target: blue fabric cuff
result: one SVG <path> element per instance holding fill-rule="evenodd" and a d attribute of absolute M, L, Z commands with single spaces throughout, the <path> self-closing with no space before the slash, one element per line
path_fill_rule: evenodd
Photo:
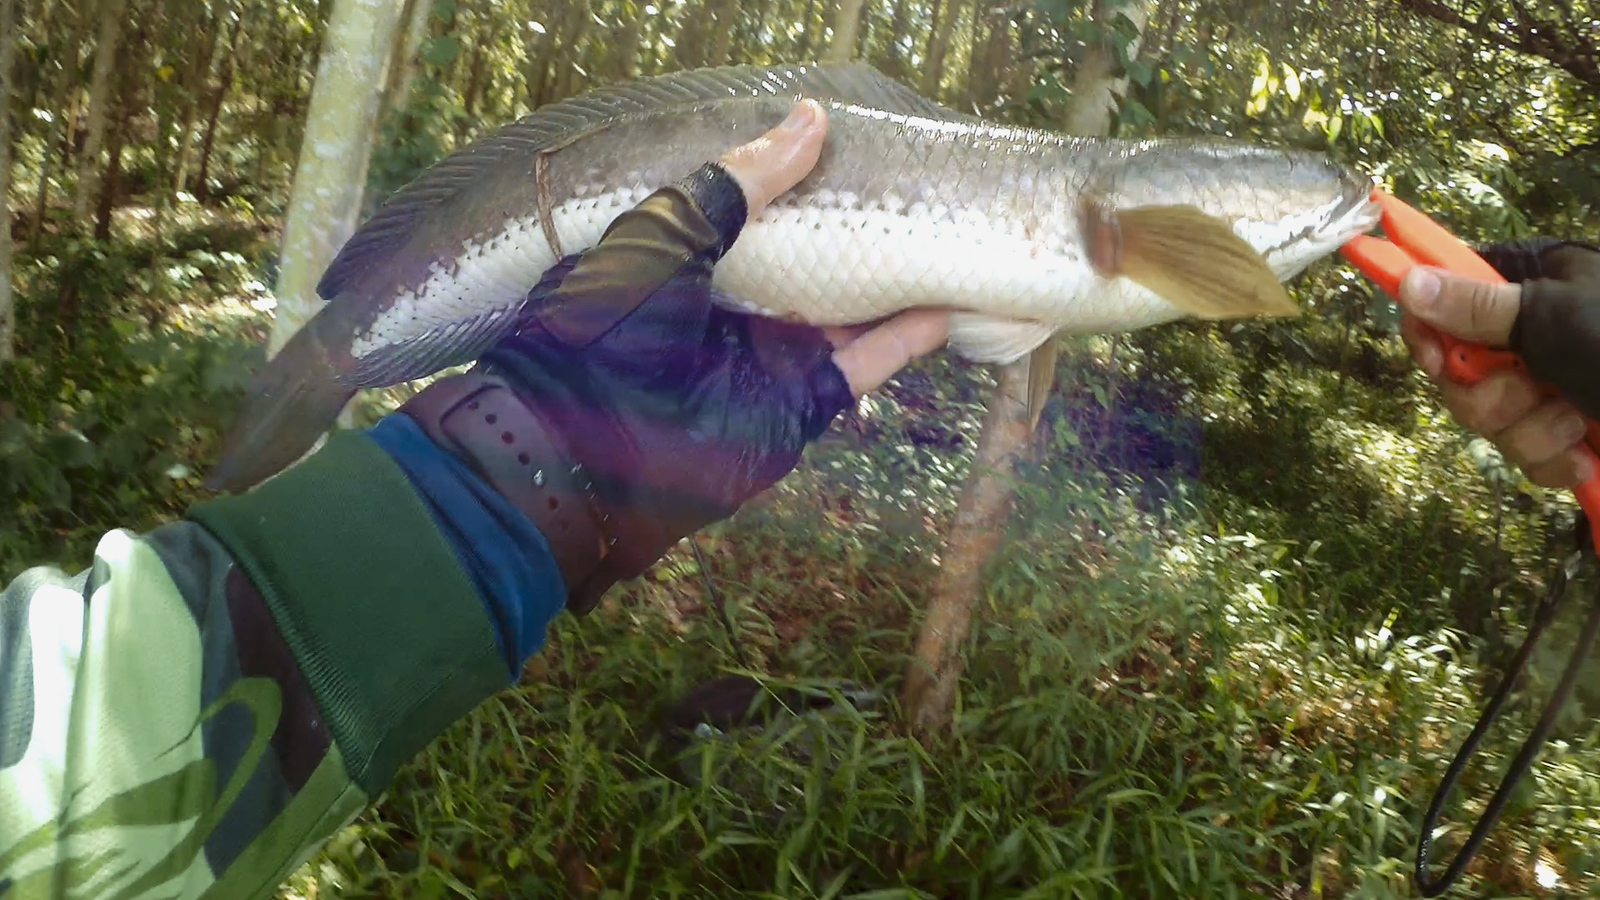
<path fill-rule="evenodd" d="M 457 457 L 437 446 L 410 417 L 392 413 L 367 432 L 376 444 L 394 458 L 427 505 L 442 533 L 447 537 L 480 596 L 495 627 L 498 644 L 513 680 L 518 677 L 526 660 L 544 646 L 549 624 L 564 608 L 568 589 L 544 536 L 531 521 Z"/>

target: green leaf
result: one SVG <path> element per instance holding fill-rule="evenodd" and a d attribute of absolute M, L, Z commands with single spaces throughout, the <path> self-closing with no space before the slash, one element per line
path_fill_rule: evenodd
<path fill-rule="evenodd" d="M 1134 126 L 1138 126 L 1154 122 L 1155 118 L 1147 108 L 1137 100 L 1129 98 L 1124 103 L 1120 112 L 1123 122 Z"/>
<path fill-rule="evenodd" d="M 94 466 L 97 456 L 94 445 L 79 432 L 54 434 L 48 441 L 46 456 L 62 469 L 80 469 Z"/>
<path fill-rule="evenodd" d="M 1155 64 L 1142 60 L 1132 60 L 1127 65 L 1127 70 L 1130 80 L 1141 86 L 1148 86 L 1156 71 Z"/>
<path fill-rule="evenodd" d="M 452 35 L 442 35 L 432 39 L 424 51 L 423 58 L 426 63 L 433 66 L 442 67 L 450 65 L 455 59 L 459 52 L 459 41 Z"/>

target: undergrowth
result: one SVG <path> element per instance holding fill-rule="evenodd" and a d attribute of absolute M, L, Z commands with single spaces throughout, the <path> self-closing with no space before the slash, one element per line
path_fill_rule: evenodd
<path fill-rule="evenodd" d="M 1493 533 L 1492 493 L 1464 451 L 1464 437 L 1423 402 L 1406 422 L 1373 423 L 1358 411 L 1397 387 L 1385 377 L 1344 384 L 1342 416 L 1329 414 L 1330 383 L 1280 367 L 1249 395 L 1209 388 L 1207 412 L 1187 398 L 1173 359 L 1196 371 L 1237 367 L 1226 340 L 1170 334 L 1122 342 L 1085 341 L 1067 362 L 1036 463 L 1023 474 L 1010 536 L 990 569 L 951 738 L 927 747 L 903 733 L 897 695 L 946 524 L 970 460 L 987 379 L 983 371 L 938 360 L 919 366 L 846 419 L 777 490 L 700 538 L 753 668 L 777 686 L 847 681 L 881 693 L 868 711 L 786 720 L 730 743 L 711 741 L 686 762 L 668 754 L 659 726 L 664 710 L 698 684 L 738 667 L 685 548 L 586 620 L 562 619 L 519 687 L 488 703 L 407 768 L 377 808 L 298 875 L 284 896 L 1029 898 L 1033 897 L 1414 897 L 1411 875 L 1420 815 L 1524 625 L 1544 576 L 1543 510 L 1503 509 Z M 1457 891 L 1458 896 L 1541 896 L 1592 891 L 1600 749 L 1579 698 Z M 1558 636 L 1455 793 L 1435 857 L 1446 860 L 1480 811 L 1549 691 L 1563 638 Z"/>
<path fill-rule="evenodd" d="M 269 231 L 265 224 L 238 215 L 219 215 L 194 207 L 176 218 L 173 229 L 159 242 L 138 226 L 121 228 L 112 241 L 69 241 L 49 234 L 16 262 L 17 360 L 0 368 L 0 507 L 14 513 L 0 520 L 0 581 L 8 581 L 26 567 L 39 564 L 84 565 L 101 534 L 112 526 L 144 530 L 178 514 L 190 502 L 254 365 L 262 358 L 260 313 L 250 305 L 265 296 L 263 265 Z"/>
<path fill-rule="evenodd" d="M 991 384 L 987 371 L 940 357 L 915 366 L 838 422 L 796 474 L 700 539 L 752 670 L 775 685 L 851 682 L 878 692 L 877 704 L 827 717 L 791 718 L 680 760 L 669 754 L 657 725 L 673 700 L 736 665 L 686 545 L 583 621 L 562 616 L 519 686 L 486 703 L 405 767 L 382 801 L 291 879 L 282 897 L 1256 897 L 1414 897 L 1409 880 L 1421 810 L 1524 632 L 1569 511 L 1560 499 L 1525 486 L 1443 417 L 1391 334 L 1329 314 L 1291 323 L 1161 328 L 1119 340 L 1083 339 L 1068 353 L 1000 555 L 990 564 L 951 736 L 927 747 L 905 734 L 896 696 Z M 0 504 L 18 513 L 0 523 L 0 578 L 39 562 L 81 567 L 107 527 L 149 528 L 191 503 L 265 333 L 260 284 L 270 281 L 268 230 L 243 215 L 181 220 L 158 247 L 130 228 L 108 245 L 50 245 L 19 261 L 21 362 L 0 372 Z M 1600 844 L 1600 753 L 1589 712 L 1600 703 L 1592 670 L 1457 896 L 1552 896 L 1591 893 Z M 1518 695 L 1452 799 L 1437 856 L 1456 848 L 1548 696 L 1575 626 L 1576 610 L 1560 617 Z M 62 278 L 74 279 L 76 314 L 69 329 L 55 313 Z"/>

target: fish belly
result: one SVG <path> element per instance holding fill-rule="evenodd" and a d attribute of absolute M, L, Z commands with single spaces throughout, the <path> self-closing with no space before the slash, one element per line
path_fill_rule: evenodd
<path fill-rule="evenodd" d="M 973 213 L 830 208 L 802 202 L 775 205 L 750 225 L 717 268 L 714 283 L 748 311 L 823 325 L 856 325 L 916 307 L 947 307 L 958 311 L 951 316 L 951 348 L 976 362 L 1012 362 L 1060 331 L 1105 332 L 1138 328 L 1178 318 L 1179 312 L 1154 294 L 1128 281 L 1096 276 L 1077 244 L 1033 238 L 1011 223 L 988 221 Z"/>

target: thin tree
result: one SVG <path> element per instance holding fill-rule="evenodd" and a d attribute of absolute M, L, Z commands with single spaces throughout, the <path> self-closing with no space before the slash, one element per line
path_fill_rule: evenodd
<path fill-rule="evenodd" d="M 85 0 L 74 8 L 67 21 L 71 23 L 70 36 L 61 48 L 62 55 L 46 108 L 57 112 L 45 130 L 44 146 L 41 153 L 34 209 L 28 233 L 30 241 L 37 241 L 41 234 L 50 195 L 50 175 L 52 167 L 51 141 L 56 137 L 55 128 L 59 122 L 63 174 L 69 167 L 73 120 L 77 85 L 74 76 L 78 70 L 81 46 L 94 14 L 92 0 Z"/>
<path fill-rule="evenodd" d="M 104 141 L 111 97 L 111 77 L 115 68 L 118 45 L 121 35 L 125 0 L 107 0 L 102 10 L 89 98 L 85 145 L 79 161 L 74 193 L 72 213 L 75 228 L 85 228 L 90 203 L 94 196 L 100 165 L 99 158 Z"/>
<path fill-rule="evenodd" d="M 319 60 L 284 228 L 280 272 L 275 288 L 278 310 L 267 351 L 272 356 L 324 303 L 314 290 L 322 272 L 356 227 L 371 149 L 373 122 L 381 94 L 382 78 L 401 19 L 401 4 L 395 0 L 336 0 Z"/>
<path fill-rule="evenodd" d="M 1109 133 L 1111 123 L 1127 87 L 1127 78 L 1119 76 L 1116 52 L 1109 42 L 1101 42 L 1088 47 L 1075 68 L 1070 86 L 1071 98 L 1064 125 L 1067 133 L 1081 135 L 1103 135 Z M 1097 0 L 1095 13 L 1098 21 L 1108 27 L 1114 25 L 1118 15 L 1126 18 L 1136 32 L 1125 52 L 1130 58 L 1137 54 L 1148 16 L 1150 0 Z"/>
<path fill-rule="evenodd" d="M 209 193 L 209 170 L 217 127 L 225 100 L 234 81 L 239 38 L 244 29 L 245 16 L 242 11 L 235 19 L 226 51 L 223 56 L 217 78 L 218 82 L 212 91 L 201 141 L 198 168 L 196 176 L 196 198 L 202 205 L 207 201 Z"/>
<path fill-rule="evenodd" d="M 14 50 L 16 29 L 15 0 L 0 0 L 0 362 L 10 361 L 14 355 L 15 316 L 11 274 L 12 270 L 12 215 L 9 201 L 11 177 L 11 100 L 13 91 Z"/>
<path fill-rule="evenodd" d="M 198 138 L 196 120 L 203 115 L 209 82 L 229 50 L 223 48 L 220 39 L 225 19 L 230 18 L 227 0 L 214 0 L 202 23 L 196 43 L 199 49 L 193 53 L 182 82 L 185 97 L 177 133 L 178 149 L 172 190 L 178 193 L 187 189 L 195 144 Z"/>
<path fill-rule="evenodd" d="M 834 23 L 832 39 L 825 58 L 829 62 L 841 63 L 848 62 L 853 58 L 857 41 L 857 35 L 864 6 L 864 0 L 840 0 Z"/>
<path fill-rule="evenodd" d="M 1053 380 L 1057 345 L 1053 340 L 1026 359 L 1002 368 L 988 407 L 971 474 L 965 482 L 941 557 L 941 567 L 906 676 L 902 699 L 912 731 L 926 741 L 950 726 L 955 697 L 964 665 L 960 650 L 970 633 L 973 608 L 982 591 L 983 570 L 999 546 L 1015 497 L 1014 468 L 1025 456 L 1038 417 L 1038 407 Z M 1072 132 L 1087 136 L 1107 134 L 1126 80 L 1119 76 L 1111 48 L 1093 48 L 1079 59 L 1068 117 Z M 1142 30 L 1150 0 L 1124 0 L 1113 9 L 1114 0 L 1097 2 L 1096 17 L 1104 25 L 1120 12 Z"/>
<path fill-rule="evenodd" d="M 923 64 L 922 92 L 929 97 L 937 97 L 939 88 L 943 78 L 945 61 L 951 46 L 952 38 L 956 32 L 962 12 L 962 0 L 947 0 L 941 13 L 942 17 L 930 35 L 927 58 Z"/>

